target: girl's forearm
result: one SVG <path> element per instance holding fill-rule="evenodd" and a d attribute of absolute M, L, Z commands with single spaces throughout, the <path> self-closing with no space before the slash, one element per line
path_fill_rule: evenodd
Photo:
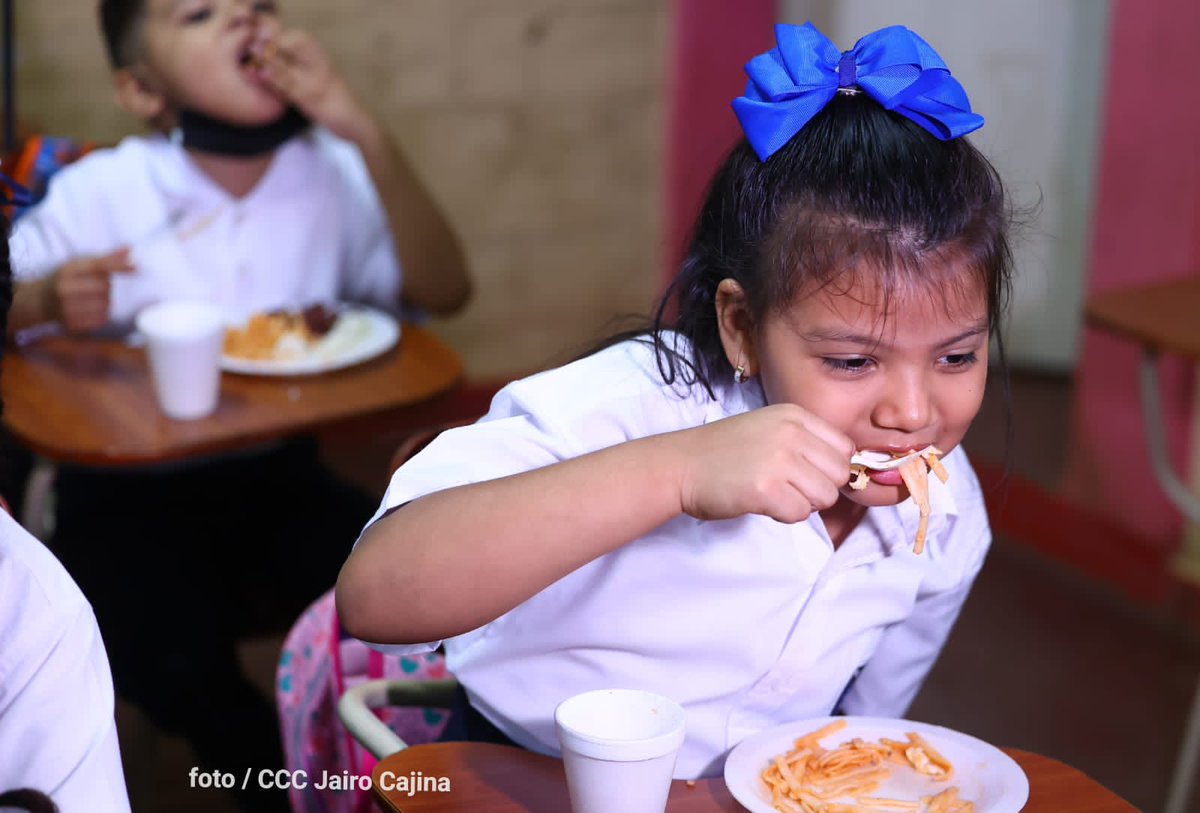
<path fill-rule="evenodd" d="M 404 274 L 403 298 L 407 302 L 435 314 L 449 314 L 461 309 L 469 297 L 471 287 L 463 250 L 456 234 L 400 151 L 382 127 L 372 120 L 355 139 L 384 207 L 396 253 Z"/>
<path fill-rule="evenodd" d="M 526 473 L 452 489 L 422 497 L 384 517 L 367 530 L 339 576 L 337 590 L 338 615 L 348 631 L 365 640 L 382 643 L 411 643 L 438 640 L 465 632 L 489 622 L 582 565 L 637 538 L 680 514 L 679 449 L 674 433 L 632 441 Z"/>

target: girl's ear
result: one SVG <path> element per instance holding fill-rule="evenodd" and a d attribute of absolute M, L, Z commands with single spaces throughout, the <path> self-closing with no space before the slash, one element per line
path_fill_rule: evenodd
<path fill-rule="evenodd" d="M 739 283 L 731 278 L 725 278 L 718 286 L 715 298 L 716 315 L 721 339 L 727 360 L 732 368 L 744 367 L 744 376 L 748 378 L 756 374 L 758 370 L 754 337 L 753 322 L 744 292 Z"/>
<path fill-rule="evenodd" d="M 145 76 L 138 66 L 119 68 L 113 74 L 115 100 L 119 107 L 144 121 L 153 122 L 160 118 L 166 109 L 166 99 L 164 94 L 155 83 Z"/>

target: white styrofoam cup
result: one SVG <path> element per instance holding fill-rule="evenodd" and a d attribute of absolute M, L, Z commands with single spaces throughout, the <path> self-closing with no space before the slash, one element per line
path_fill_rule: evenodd
<path fill-rule="evenodd" d="M 678 703 L 655 693 L 633 689 L 607 689 L 581 693 L 565 700 L 555 710 L 555 722 L 561 746 L 573 813 L 664 813 L 677 755 L 685 737 L 685 712 Z"/>
<path fill-rule="evenodd" d="M 220 377 L 220 359 L 224 337 L 224 322 L 222 312 L 213 304 L 195 301 L 165 301 L 148 306 L 137 315 L 136 326 L 145 337 L 147 355 L 158 402 L 164 414 L 175 420 L 189 420 L 209 416 L 215 409 L 218 401 Z"/>

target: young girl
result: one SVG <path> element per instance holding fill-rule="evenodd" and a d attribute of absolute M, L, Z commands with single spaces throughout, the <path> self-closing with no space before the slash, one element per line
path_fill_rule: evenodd
<path fill-rule="evenodd" d="M 395 474 L 376 521 L 365 532 L 338 579 L 338 607 L 347 630 L 366 640 L 388 644 L 444 641 L 449 666 L 465 688 L 474 717 L 527 749 L 557 754 L 553 714 L 557 702 L 586 689 L 632 686 L 668 694 L 688 711 L 688 735 L 675 769 L 681 779 L 719 773 L 727 750 L 749 734 L 780 723 L 831 713 L 902 716 L 941 648 L 991 543 L 982 492 L 959 444 L 979 408 L 986 379 L 989 338 L 999 323 L 1009 276 L 1008 218 L 1002 185 L 989 162 L 960 135 L 983 124 L 930 46 L 902 27 L 875 32 L 843 56 L 812 27 L 778 26 L 776 48 L 750 62 L 748 93 L 733 104 L 748 138 L 734 149 L 712 182 L 687 258 L 652 329 L 566 366 L 508 385 L 477 424 L 445 433 Z M 945 452 L 946 485 L 932 478 L 925 550 L 913 551 L 920 515 L 896 472 L 876 472 L 863 490 L 848 488 L 855 449 L 898 453 L 932 445 Z M 673 306 L 678 315 L 668 328 L 662 316 Z"/>

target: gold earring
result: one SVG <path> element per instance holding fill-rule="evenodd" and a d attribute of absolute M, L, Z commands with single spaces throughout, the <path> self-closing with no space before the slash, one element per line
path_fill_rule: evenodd
<path fill-rule="evenodd" d="M 739 364 L 735 369 L 735 375 L 734 377 L 735 383 L 740 384 L 744 383 L 747 379 L 745 372 L 745 366 Z"/>

